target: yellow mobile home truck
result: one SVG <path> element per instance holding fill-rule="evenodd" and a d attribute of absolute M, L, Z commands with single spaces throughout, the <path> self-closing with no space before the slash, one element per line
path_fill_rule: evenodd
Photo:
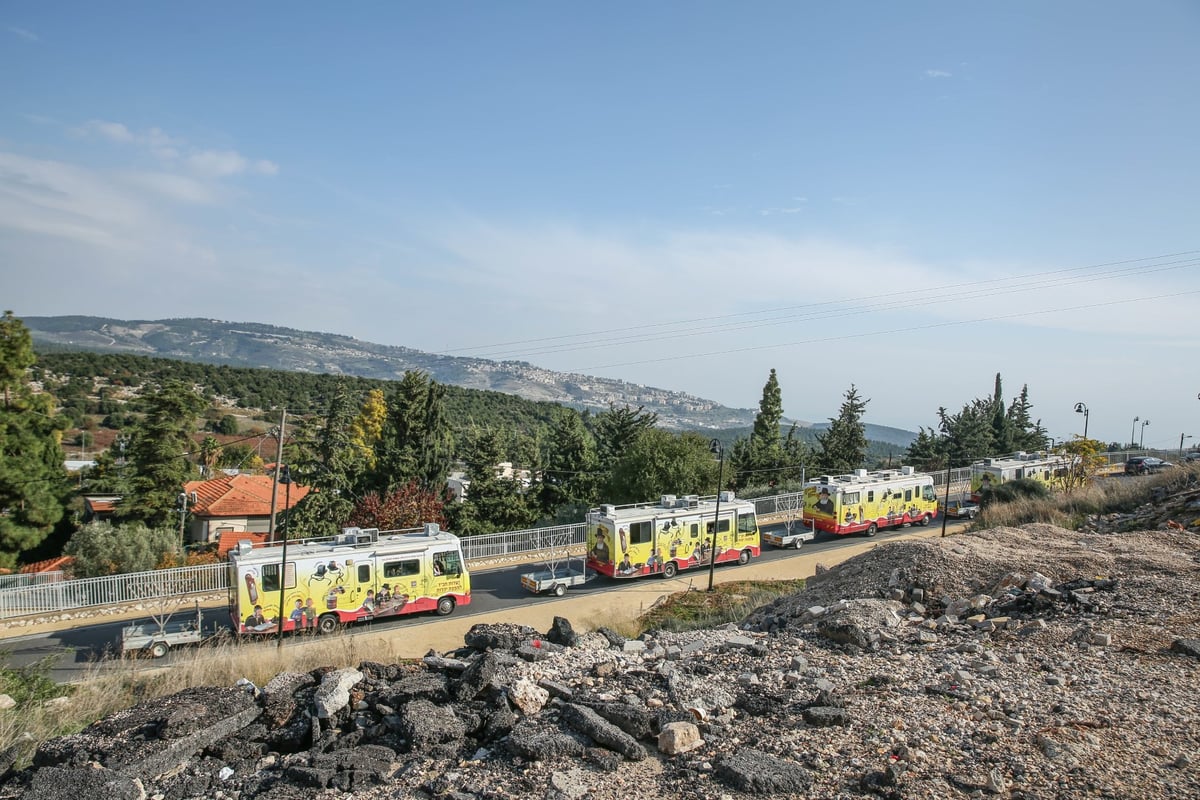
<path fill-rule="evenodd" d="M 809 481 L 804 489 L 803 520 L 816 529 L 839 535 L 858 533 L 874 536 L 879 529 L 897 527 L 907 524 L 928 525 L 938 514 L 937 499 L 931 474 L 917 473 L 910 465 L 896 469 L 869 472 L 863 468 L 850 474 L 820 477 Z"/>
<path fill-rule="evenodd" d="M 243 540 L 229 555 L 230 584 L 229 609 L 234 631 L 250 635 L 287 631 L 310 630 L 327 634 L 344 624 L 428 611 L 444 616 L 471 602 L 470 579 L 458 537 L 429 522 L 422 529 L 380 532 L 376 529 L 347 528 L 333 539 L 287 543 L 285 563 L 283 544 L 258 545 Z M 282 575 L 282 613 L 280 605 Z"/>

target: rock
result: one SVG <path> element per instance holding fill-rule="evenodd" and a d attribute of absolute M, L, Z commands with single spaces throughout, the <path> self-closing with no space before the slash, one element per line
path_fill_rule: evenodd
<path fill-rule="evenodd" d="M 546 633 L 544 638 L 550 642 L 565 647 L 576 647 L 580 638 L 569 621 L 562 617 L 554 616 L 551 629 Z"/>
<path fill-rule="evenodd" d="M 537 723 L 522 722 L 517 724 L 505 741 L 505 745 L 510 752 L 521 757 L 536 761 L 548 761 L 556 759 L 578 757 L 583 754 L 584 746 L 577 738 L 556 729 L 548 729 Z"/>
<path fill-rule="evenodd" d="M 451 707 L 437 706 L 427 700 L 414 700 L 399 709 L 401 720 L 401 733 L 410 744 L 410 748 L 417 751 L 432 746 L 457 743 L 463 739 L 466 733 L 466 727 Z"/>
<path fill-rule="evenodd" d="M 722 756 L 715 765 L 715 776 L 730 787 L 740 791 L 766 795 L 792 793 L 804 794 L 812 781 L 811 774 L 801 765 L 782 759 L 752 748 L 744 748 L 730 755 Z"/>
<path fill-rule="evenodd" d="M 806 723 L 815 727 L 844 726 L 850 723 L 849 713 L 843 708 L 827 706 L 815 706 L 803 709 L 803 717 Z"/>
<path fill-rule="evenodd" d="M 658 737 L 657 741 L 659 750 L 667 755 L 676 755 L 694 750 L 704 744 L 699 729 L 695 724 L 688 722 L 672 722 L 664 726 Z"/>
<path fill-rule="evenodd" d="M 7 710 L 17 705 L 16 701 L 8 694 L 0 694 L 0 710 Z"/>
<path fill-rule="evenodd" d="M 634 738 L 603 718 L 596 712 L 588 707 L 568 702 L 562 709 L 563 720 L 572 729 L 590 738 L 598 744 L 615 751 L 632 761 L 643 760 L 647 754 L 645 750 Z"/>
<path fill-rule="evenodd" d="M 549 692 L 527 679 L 523 678 L 516 682 L 509 688 L 508 693 L 514 704 L 527 716 L 537 713 L 544 707 L 550 696 Z"/>
<path fill-rule="evenodd" d="M 315 694 L 313 700 L 316 716 L 320 719 L 328 719 L 332 717 L 339 711 L 348 707 L 350 698 L 350 689 L 362 680 L 363 674 L 356 669 L 340 669 L 330 671 L 323 676 Z"/>
<path fill-rule="evenodd" d="M 515 651 L 524 642 L 531 640 L 540 636 L 536 629 L 523 625 L 508 623 L 480 623 L 472 626 L 464 636 L 464 641 L 467 646 L 479 651 L 496 650 Z"/>
<path fill-rule="evenodd" d="M 453 689 L 453 694 L 460 702 L 472 700 L 491 684 L 498 668 L 498 660 L 494 652 L 489 651 L 478 657 L 472 662 Z"/>
<path fill-rule="evenodd" d="M 1200 659 L 1200 639 L 1177 639 L 1172 642 L 1170 649 L 1174 652 L 1194 658 Z"/>

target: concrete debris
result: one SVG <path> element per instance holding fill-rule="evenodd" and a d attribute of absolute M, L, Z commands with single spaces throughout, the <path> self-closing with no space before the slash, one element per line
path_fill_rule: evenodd
<path fill-rule="evenodd" d="M 608 629 L 582 633 L 561 617 L 545 633 L 517 624 L 473 626 L 460 650 L 399 664 L 362 663 L 356 668 L 281 673 L 261 687 L 199 688 L 133 707 L 75 734 L 40 743 L 31 766 L 13 770 L 15 755 L 0 754 L 0 800 L 76 797 L 253 800 L 381 800 L 385 798 L 621 800 L 680 797 L 708 800 L 748 796 L 799 797 L 1079 798 L 1200 796 L 1193 763 L 1200 736 L 1200 570 L 1198 543 L 1190 531 L 1075 532 L 1040 524 L 972 532 L 950 538 L 888 542 L 819 574 L 805 590 L 757 609 L 738 625 L 684 633 L 656 630 L 630 640 Z"/>

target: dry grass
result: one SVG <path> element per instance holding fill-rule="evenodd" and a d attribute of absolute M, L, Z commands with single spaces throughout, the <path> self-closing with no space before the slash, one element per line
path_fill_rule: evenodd
<path fill-rule="evenodd" d="M 976 519 L 974 527 L 985 528 L 1005 526 L 1014 527 L 1029 523 L 1047 523 L 1070 529 L 1079 528 L 1088 515 L 1131 512 L 1148 501 L 1155 491 L 1174 494 L 1193 484 L 1200 475 L 1200 467 L 1192 466 L 1168 470 L 1139 480 L 1119 478 L 1096 481 L 1083 488 L 1064 494 L 1056 494 L 1044 499 L 1025 499 L 1007 503 L 987 505 Z"/>
<path fill-rule="evenodd" d="M 365 639 L 342 633 L 311 639 L 285 639 L 281 649 L 274 640 L 236 643 L 232 637 L 189 650 L 174 650 L 170 666 L 146 657 L 98 661 L 81 681 L 66 688 L 66 702 L 38 697 L 0 714 L 0 750 L 16 744 L 20 752 L 19 763 L 27 763 L 38 742 L 61 735 L 77 732 L 95 721 L 146 700 L 167 696 L 190 687 L 232 685 L 243 677 L 261 686 L 283 671 L 306 671 L 325 666 L 346 667 L 368 660 L 389 663 L 401 661 L 390 646 L 373 639 L 367 652 Z"/>

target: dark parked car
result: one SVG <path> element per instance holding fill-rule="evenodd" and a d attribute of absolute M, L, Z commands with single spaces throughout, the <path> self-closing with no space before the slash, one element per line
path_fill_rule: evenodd
<path fill-rule="evenodd" d="M 1155 457 L 1132 457 L 1127 460 L 1125 466 L 1125 474 L 1130 475 L 1140 475 L 1158 472 L 1174 465 L 1171 463 Z"/>
<path fill-rule="evenodd" d="M 1200 452 L 1190 452 L 1184 455 L 1183 461 L 1188 464 L 1196 463 L 1200 462 Z"/>

